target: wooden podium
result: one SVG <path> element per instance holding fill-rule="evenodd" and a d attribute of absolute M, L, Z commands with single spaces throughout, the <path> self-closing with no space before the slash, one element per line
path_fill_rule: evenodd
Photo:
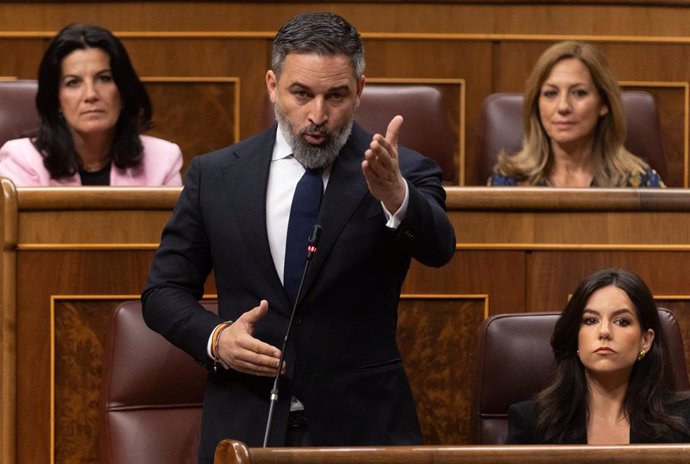
<path fill-rule="evenodd" d="M 690 452 L 690 445 L 648 445 L 604 446 L 570 445 L 546 446 L 426 446 L 323 448 L 248 448 L 241 442 L 234 440 L 224 440 L 217 446 L 214 464 L 554 464 L 608 464 L 617 463 L 634 464 L 638 463 L 657 464 L 685 463 Z"/>

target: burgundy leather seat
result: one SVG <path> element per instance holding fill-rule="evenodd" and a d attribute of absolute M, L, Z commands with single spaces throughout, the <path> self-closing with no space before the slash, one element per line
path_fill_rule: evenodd
<path fill-rule="evenodd" d="M 394 115 L 401 114 L 405 120 L 401 131 L 399 143 L 415 150 L 435 160 L 442 169 L 444 183 L 457 184 L 459 175 L 458 161 L 456 154 L 458 150 L 457 142 L 448 120 L 441 91 L 432 86 L 412 84 L 382 84 L 374 83 L 365 85 L 360 101 L 360 105 L 355 115 L 355 120 L 369 132 L 385 133 L 388 124 Z M 273 106 L 266 95 L 261 124 L 266 127 L 274 123 Z"/>
<path fill-rule="evenodd" d="M 509 153 L 515 153 L 521 150 L 523 133 L 523 93 L 497 93 L 488 96 L 483 102 L 479 135 L 478 171 L 476 182 L 483 185 L 490 176 L 497 161 L 497 155 L 503 149 Z M 664 178 L 667 173 L 667 165 L 656 102 L 651 93 L 640 91 L 626 91 L 621 93 L 627 124 L 627 138 L 625 144 L 629 151 L 645 160 Z"/>
<path fill-rule="evenodd" d="M 0 147 L 9 140 L 25 136 L 27 132 L 38 128 L 40 124 L 40 118 L 36 109 L 35 100 L 38 87 L 37 81 L 33 80 L 18 80 L 14 81 L 0 81 Z"/>
<path fill-rule="evenodd" d="M 472 413 L 470 425 L 471 443 L 476 444 L 504 444 L 507 436 L 507 411 L 511 404 L 529 399 L 544 388 L 553 378 L 555 366 L 550 340 L 559 313 L 531 313 L 498 314 L 485 320 L 481 327 L 473 383 Z M 659 309 L 662 326 L 670 351 L 676 378 L 676 389 L 681 390 L 690 388 L 685 361 L 685 357 L 680 329 L 673 313 L 666 309 Z"/>
<path fill-rule="evenodd" d="M 114 309 L 104 355 L 100 410 L 101 414 L 100 447 L 101 462 L 110 464 L 179 463 L 196 463 L 201 419 L 201 408 L 206 380 L 206 370 L 194 362 L 192 358 L 146 326 L 142 316 L 140 301 L 128 301 Z M 206 304 L 208 309 L 215 310 L 215 304 Z"/>

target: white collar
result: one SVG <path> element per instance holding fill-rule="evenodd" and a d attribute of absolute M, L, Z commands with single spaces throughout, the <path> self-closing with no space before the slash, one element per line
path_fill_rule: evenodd
<path fill-rule="evenodd" d="M 292 155 L 293 151 L 291 147 L 285 138 L 282 129 L 279 123 L 277 127 L 276 139 L 274 147 L 273 146 L 272 161 L 286 158 L 291 155 Z"/>

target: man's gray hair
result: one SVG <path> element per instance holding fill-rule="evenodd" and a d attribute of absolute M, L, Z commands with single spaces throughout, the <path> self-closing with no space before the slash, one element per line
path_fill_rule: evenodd
<path fill-rule="evenodd" d="M 319 12 L 315 13 L 306 13 L 295 16 L 282 26 L 275 36 L 272 49 L 272 70 L 279 79 L 285 57 L 291 53 L 306 54 L 311 53 L 323 56 L 330 56 L 341 54 L 349 58 L 358 80 L 364 73 L 365 63 L 363 46 L 360 35 L 354 27 L 339 15 L 327 12 Z"/>

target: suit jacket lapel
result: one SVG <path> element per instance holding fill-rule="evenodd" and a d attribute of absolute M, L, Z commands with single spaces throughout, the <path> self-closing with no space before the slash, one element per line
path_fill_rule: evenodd
<path fill-rule="evenodd" d="M 274 266 L 268 242 L 266 219 L 266 192 L 272 152 L 275 141 L 276 125 L 274 127 L 237 146 L 221 169 L 226 189 L 227 201 L 240 228 L 244 243 L 269 284 L 271 294 L 264 298 L 281 298 L 283 304 L 277 305 L 290 312 L 288 299 Z M 370 136 L 355 123 L 352 133 L 333 166 L 323 201 L 319 221 L 323 228 L 319 249 L 314 257 L 302 291 L 302 299 L 318 275 L 339 235 L 358 206 L 368 193 L 368 187 L 361 171 L 361 164 L 364 152 L 370 143 Z"/>
<path fill-rule="evenodd" d="M 228 203 L 241 232 L 241 237 L 254 261 L 254 265 L 260 269 L 270 287 L 270 294 L 260 296 L 267 299 L 280 298 L 284 300 L 278 307 L 289 308 L 287 298 L 274 265 L 269 246 L 266 221 L 266 194 L 269 171 L 276 130 L 275 126 L 237 146 L 221 169 Z"/>
<path fill-rule="evenodd" d="M 350 137 L 338 157 L 333 166 L 323 200 L 319 221 L 322 228 L 322 235 L 318 251 L 314 257 L 311 265 L 312 267 L 306 278 L 302 294 L 305 295 L 318 275 L 339 235 L 358 206 L 368 193 L 368 188 L 361 170 L 364 152 L 370 143 L 370 136 L 355 123 Z"/>

